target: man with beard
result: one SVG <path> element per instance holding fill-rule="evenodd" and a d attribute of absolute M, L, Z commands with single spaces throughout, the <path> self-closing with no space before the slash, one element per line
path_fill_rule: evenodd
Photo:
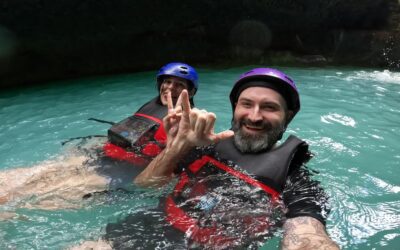
<path fill-rule="evenodd" d="M 182 92 L 175 108 L 170 97 L 168 103 L 169 111 L 163 121 L 167 134 L 167 146 L 134 181 L 139 186 L 157 186 L 171 182 L 174 177 L 178 177 L 174 190 L 161 204 L 161 209 L 132 215 L 117 223 L 112 223 L 107 226 L 105 238 L 115 249 L 135 248 L 190 249 L 252 249 L 260 247 L 283 223 L 284 232 L 281 249 L 338 249 L 337 245 L 330 239 L 325 230 L 325 222 L 328 211 L 326 207 L 326 196 L 318 182 L 311 180 L 309 171 L 303 166 L 311 157 L 307 143 L 291 135 L 284 143 L 277 144 L 289 123 L 300 109 L 299 95 L 295 83 L 287 76 L 278 70 L 267 68 L 257 68 L 243 74 L 235 84 L 230 94 L 230 99 L 233 111 L 232 130 L 214 134 L 215 115 L 203 110 L 191 109 L 186 91 Z M 283 219 L 280 212 L 286 214 Z"/>

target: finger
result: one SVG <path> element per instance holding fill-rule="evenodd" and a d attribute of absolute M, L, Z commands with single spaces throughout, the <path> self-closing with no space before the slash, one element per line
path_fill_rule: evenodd
<path fill-rule="evenodd" d="M 174 112 L 167 114 L 163 119 L 164 128 L 167 129 L 169 124 L 170 127 L 171 124 L 176 123 L 180 120 L 181 114 L 178 114 Z"/>
<path fill-rule="evenodd" d="M 167 99 L 168 113 L 171 113 L 172 112 L 174 108 L 172 98 L 170 90 L 167 94 Z"/>
<path fill-rule="evenodd" d="M 189 115 L 191 110 L 190 105 L 188 94 L 187 90 L 183 90 L 180 95 L 182 99 L 181 102 L 181 103 L 183 114 L 184 120 L 185 118 L 189 119 Z"/>
<path fill-rule="evenodd" d="M 178 125 L 175 125 L 171 127 L 169 131 L 169 134 L 174 137 L 177 135 L 178 129 Z"/>
<path fill-rule="evenodd" d="M 197 119 L 194 130 L 199 136 L 202 136 L 206 134 L 204 128 L 205 130 L 206 122 L 206 116 L 204 114 L 200 114 L 197 118 Z"/>
<path fill-rule="evenodd" d="M 198 117 L 199 113 L 200 112 L 196 109 L 194 109 L 190 112 L 189 116 L 190 126 L 191 130 L 195 130 Z"/>
<path fill-rule="evenodd" d="M 178 109 L 178 107 L 180 111 L 182 108 L 182 92 L 179 96 L 175 105 L 175 109 Z"/>
<path fill-rule="evenodd" d="M 168 131 L 171 127 L 172 121 L 174 114 L 175 113 L 169 113 L 171 114 L 167 114 L 163 119 L 163 125 L 165 130 Z"/>
<path fill-rule="evenodd" d="M 213 113 L 211 112 L 207 114 L 206 125 L 204 129 L 205 133 L 208 134 L 213 134 L 214 126 L 216 118 L 216 115 Z"/>
<path fill-rule="evenodd" d="M 176 106 L 174 110 L 174 113 L 177 115 L 181 115 L 182 113 L 182 107 L 180 106 Z"/>
<path fill-rule="evenodd" d="M 222 140 L 228 139 L 229 138 L 233 136 L 234 136 L 234 132 L 231 130 L 227 130 L 222 132 L 221 132 L 215 135 L 214 134 L 213 142 L 216 143 Z"/>

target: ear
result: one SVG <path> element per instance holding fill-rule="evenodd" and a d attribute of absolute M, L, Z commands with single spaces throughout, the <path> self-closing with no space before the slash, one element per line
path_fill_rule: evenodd
<path fill-rule="evenodd" d="M 287 110 L 286 119 L 286 126 L 290 123 L 294 116 L 294 112 L 290 110 Z"/>

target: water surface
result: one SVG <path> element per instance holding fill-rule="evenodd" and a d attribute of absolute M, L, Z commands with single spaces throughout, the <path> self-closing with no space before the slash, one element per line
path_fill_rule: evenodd
<path fill-rule="evenodd" d="M 319 172 L 318 178 L 330 196 L 331 212 L 327 224 L 328 233 L 344 249 L 397 249 L 400 244 L 400 183 L 399 178 L 400 152 L 399 148 L 400 134 L 400 73 L 383 70 L 343 68 L 279 68 L 294 78 L 301 93 L 302 109 L 288 128 L 288 132 L 306 140 L 315 156 L 308 166 Z M 7 169 L 38 164 L 44 160 L 55 159 L 66 152 L 60 143 L 72 137 L 106 133 L 108 125 L 86 120 L 91 117 L 117 122 L 132 113 L 156 94 L 155 71 L 141 73 L 58 82 L 42 86 L 0 93 L 0 169 Z M 75 244 L 84 239 L 95 238 L 102 233 L 105 225 L 137 209 L 157 203 L 158 191 L 144 192 L 139 191 L 130 193 L 119 193 L 86 201 L 82 209 L 47 211 L 36 209 L 17 209 L 18 218 L 0 222 L 0 249 L 59 249 Z M 215 112 L 218 117 L 216 130 L 221 131 L 230 128 L 231 110 L 228 95 L 233 82 L 242 72 L 254 66 L 220 70 L 200 69 L 200 88 L 195 98 L 196 106 Z M 276 249 L 280 240 L 276 237 L 265 244 L 264 249 Z M 2 212 L 13 208 L 9 206 L 0 207 Z"/>

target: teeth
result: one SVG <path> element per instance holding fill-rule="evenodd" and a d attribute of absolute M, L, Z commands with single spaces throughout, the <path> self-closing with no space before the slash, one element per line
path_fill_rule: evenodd
<path fill-rule="evenodd" d="M 263 128 L 261 127 L 255 127 L 246 125 L 247 128 L 253 129 L 257 129 L 261 130 Z"/>

